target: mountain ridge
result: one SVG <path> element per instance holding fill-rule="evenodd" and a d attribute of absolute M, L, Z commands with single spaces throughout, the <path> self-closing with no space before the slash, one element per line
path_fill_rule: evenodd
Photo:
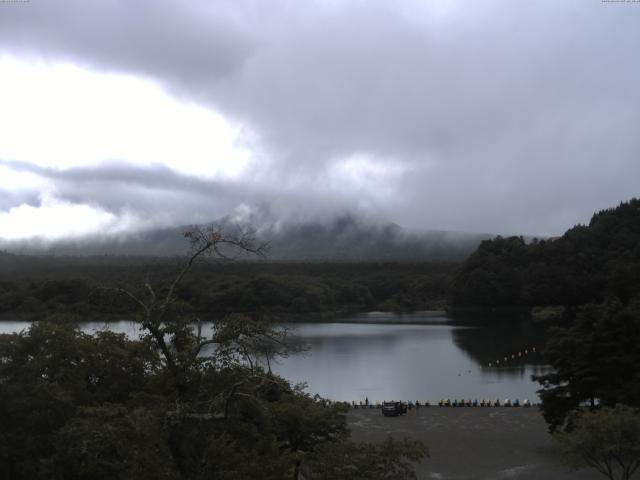
<path fill-rule="evenodd" d="M 473 251 L 481 241 L 493 236 L 437 230 L 410 231 L 392 222 L 377 222 L 361 219 L 349 213 L 335 217 L 327 222 L 312 221 L 283 223 L 266 223 L 255 229 L 256 241 L 269 243 L 268 260 L 283 261 L 461 261 Z M 182 234 L 192 226 L 183 225 L 117 235 L 91 235 L 79 239 L 50 241 L 35 239 L 19 241 L 0 241 L 0 247 L 9 253 L 78 256 L 102 255 L 160 257 L 182 255 L 188 248 Z M 229 217 L 225 217 L 213 223 L 224 231 L 236 227 L 251 228 L 252 221 L 235 222 Z"/>

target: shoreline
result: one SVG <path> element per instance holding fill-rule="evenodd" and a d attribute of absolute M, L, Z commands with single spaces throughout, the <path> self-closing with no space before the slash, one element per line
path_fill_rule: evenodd
<path fill-rule="evenodd" d="M 496 480 L 507 479 L 530 480 L 596 480 L 602 477 L 596 470 L 584 469 L 570 473 L 562 463 L 557 447 L 547 430 L 547 426 L 537 408 L 431 408 L 419 408 L 399 417 L 384 417 L 378 409 L 349 409 L 347 419 L 353 441 L 379 442 L 390 436 L 399 439 L 407 438 L 424 441 L 431 455 L 415 466 L 418 480 Z"/>

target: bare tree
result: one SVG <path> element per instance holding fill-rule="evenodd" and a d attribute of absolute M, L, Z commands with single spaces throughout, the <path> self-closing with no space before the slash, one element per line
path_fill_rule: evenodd
<path fill-rule="evenodd" d="M 176 291 L 181 282 L 197 262 L 206 258 L 217 260 L 231 260 L 243 255 L 262 257 L 265 253 L 267 245 L 257 243 L 254 231 L 237 227 L 231 232 L 217 225 L 195 226 L 183 233 L 189 244 L 189 252 L 179 266 L 176 274 L 170 282 L 155 288 L 148 278 L 138 291 L 119 287 L 119 292 L 133 300 L 140 308 L 140 320 L 143 336 L 147 336 L 154 342 L 161 354 L 164 364 L 169 371 L 175 374 L 181 373 L 193 367 L 204 347 L 220 341 L 213 337 L 205 338 L 202 334 L 202 324 L 199 319 L 184 315 Z M 192 331 L 194 321 L 197 325 L 197 332 Z"/>

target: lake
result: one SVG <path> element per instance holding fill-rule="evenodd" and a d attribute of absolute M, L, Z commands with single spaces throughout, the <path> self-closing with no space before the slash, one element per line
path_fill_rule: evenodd
<path fill-rule="evenodd" d="M 307 351 L 280 359 L 271 366 L 275 372 L 295 383 L 307 382 L 307 391 L 335 400 L 358 401 L 368 398 L 372 402 L 392 399 L 415 400 L 436 402 L 442 398 L 516 398 L 537 401 L 536 391 L 540 386 L 529 377 L 548 371 L 538 353 L 544 339 L 544 332 L 529 320 L 510 316 L 497 318 L 492 316 L 449 317 L 440 312 L 418 312 L 413 314 L 371 313 L 349 316 L 330 323 L 287 323 L 301 342 L 307 345 Z M 134 337 L 139 333 L 135 322 L 121 321 L 108 323 L 88 322 L 81 325 L 84 331 L 89 332 L 107 328 Z M 14 332 L 28 327 L 28 322 L 2 321 L 0 325 L 0 333 Z"/>

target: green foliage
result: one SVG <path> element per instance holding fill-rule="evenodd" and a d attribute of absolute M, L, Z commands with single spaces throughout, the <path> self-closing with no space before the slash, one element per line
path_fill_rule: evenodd
<path fill-rule="evenodd" d="M 607 407 L 593 411 L 587 411 L 579 413 L 573 423 L 573 429 L 569 432 L 558 433 L 554 436 L 560 443 L 565 458 L 570 466 L 575 469 L 585 466 L 592 467 L 611 480 L 628 480 L 640 466 L 640 411 L 621 405 L 611 408 Z"/>
<path fill-rule="evenodd" d="M 408 480 L 417 478 L 412 464 L 420 461 L 428 455 L 428 450 L 421 442 L 406 439 L 398 442 L 389 436 L 383 443 L 361 443 L 347 442 L 338 444 L 334 443 L 325 443 L 305 458 L 303 469 L 304 478 L 312 480 L 368 480 L 372 479 L 401 480 Z"/>
<path fill-rule="evenodd" d="M 195 276 L 183 280 L 176 288 L 176 297 L 187 304 L 195 311 L 212 315 L 241 312 L 278 315 L 375 310 L 420 310 L 441 307 L 445 301 L 453 265 L 381 263 L 306 264 L 249 263 L 227 264 L 214 268 L 204 262 L 194 267 Z M 113 258 L 113 265 L 101 257 L 99 265 L 79 265 L 70 264 L 48 269 L 47 263 L 57 259 L 43 257 L 38 268 L 33 267 L 20 275 L 0 273 L 0 315 L 40 319 L 55 314 L 101 317 L 131 317 L 139 306 L 131 299 L 118 296 L 103 287 L 109 284 L 122 284 L 133 290 L 139 279 L 147 278 L 157 284 L 167 284 L 176 276 L 175 266 L 168 260 L 124 268 L 117 265 L 118 258 Z"/>
<path fill-rule="evenodd" d="M 633 199 L 613 209 L 601 211 L 594 215 L 588 226 L 576 226 L 557 239 L 526 242 L 522 237 L 501 238 L 482 242 L 478 248 L 460 267 L 453 280 L 450 299 L 455 306 L 520 306 L 553 305 L 576 306 L 592 302 L 599 302 L 609 295 L 616 296 L 626 302 L 640 290 L 640 199 Z"/>
<path fill-rule="evenodd" d="M 531 317 L 533 321 L 539 322 L 548 323 L 552 321 L 561 320 L 566 310 L 566 308 L 562 306 L 547 306 L 543 307 L 534 307 L 531 311 Z"/>
<path fill-rule="evenodd" d="M 0 428 L 4 437 L 5 468 L 9 473 L 6 478 L 39 478 L 47 473 L 46 466 L 55 449 L 57 431 L 73 418 L 81 408 L 106 402 L 126 402 L 134 392 L 144 391 L 148 379 L 156 370 L 158 359 L 155 351 L 142 343 L 129 341 L 124 336 L 106 332 L 93 336 L 85 335 L 72 325 L 55 325 L 43 322 L 34 325 L 24 333 L 0 336 Z"/>
<path fill-rule="evenodd" d="M 492 307 L 515 306 L 546 306 L 532 310 L 535 318 L 553 324 L 544 353 L 546 360 L 554 368 L 550 374 L 533 377 L 544 386 L 540 393 L 543 413 L 552 430 L 566 428 L 569 416 L 584 404 L 612 406 L 619 402 L 631 405 L 640 405 L 640 297 L 640 199 L 633 199 L 613 209 L 601 211 L 594 215 L 588 226 L 576 226 L 557 239 L 527 242 L 521 237 L 501 238 L 483 242 L 459 269 L 452 283 L 451 298 L 454 305 Z"/>
<path fill-rule="evenodd" d="M 198 258 L 212 252 L 221 257 L 231 248 L 255 252 L 245 235 L 226 237 L 216 230 L 197 230 L 185 233 L 193 249 L 171 281 L 145 282 L 136 289 L 119 288 L 116 296 L 104 291 L 102 297 L 115 302 L 124 298 L 137 305 L 142 334 L 138 342 L 113 333 L 84 334 L 70 322 L 74 315 L 55 318 L 57 322 L 39 322 L 20 334 L 0 335 L 0 470 L 3 480 L 76 479 L 144 479 L 188 480 L 258 478 L 268 480 L 297 478 L 302 467 L 318 452 L 341 445 L 357 453 L 357 447 L 345 442 L 347 435 L 345 408 L 306 394 L 261 367 L 262 361 L 287 352 L 286 332 L 247 315 L 233 315 L 215 323 L 210 337 L 192 324 L 202 325 L 179 293 L 185 276 Z M 370 465 L 360 462 L 364 472 L 394 474 L 374 478 L 407 478 L 412 461 L 421 458 L 421 444 L 389 442 L 382 457 L 388 460 Z M 255 281 L 264 299 L 279 293 L 278 281 L 263 276 Z M 49 298 L 60 298 L 60 290 L 51 286 Z M 186 289 L 185 298 L 197 299 L 196 290 Z M 314 293 L 323 298 L 331 293 L 321 287 Z"/>
<path fill-rule="evenodd" d="M 105 332 L 93 336 L 84 334 L 71 325 L 56 325 L 43 322 L 20 334 L 0 335 L 0 471 L 5 479 L 156 478 L 209 478 L 214 472 L 217 478 L 282 478 L 291 476 L 300 457 L 322 443 L 342 441 L 347 436 L 345 410 L 291 388 L 288 383 L 256 366 L 250 369 L 240 363 L 218 362 L 218 358 L 192 363 L 177 384 L 175 374 L 159 358 L 160 352 L 151 340 L 130 341 L 123 336 Z"/>
<path fill-rule="evenodd" d="M 105 404 L 101 406 L 83 409 L 60 429 L 56 435 L 55 452 L 51 461 L 53 478 L 69 480 L 74 479 L 109 480 L 150 479 L 171 480 L 180 478 L 168 446 L 168 433 L 162 422 L 162 417 L 147 408 L 137 408 L 129 410 L 122 405 Z"/>
<path fill-rule="evenodd" d="M 618 299 L 609 299 L 600 305 L 589 305 L 580 309 L 575 319 L 567 326 L 552 329 L 550 338 L 543 353 L 546 360 L 552 365 L 554 370 L 548 374 L 536 377 L 543 387 L 540 393 L 543 413 L 552 430 L 565 426 L 568 416 L 583 404 L 613 406 L 618 403 L 640 406 L 640 316 L 640 305 L 636 301 L 624 306 Z"/>

